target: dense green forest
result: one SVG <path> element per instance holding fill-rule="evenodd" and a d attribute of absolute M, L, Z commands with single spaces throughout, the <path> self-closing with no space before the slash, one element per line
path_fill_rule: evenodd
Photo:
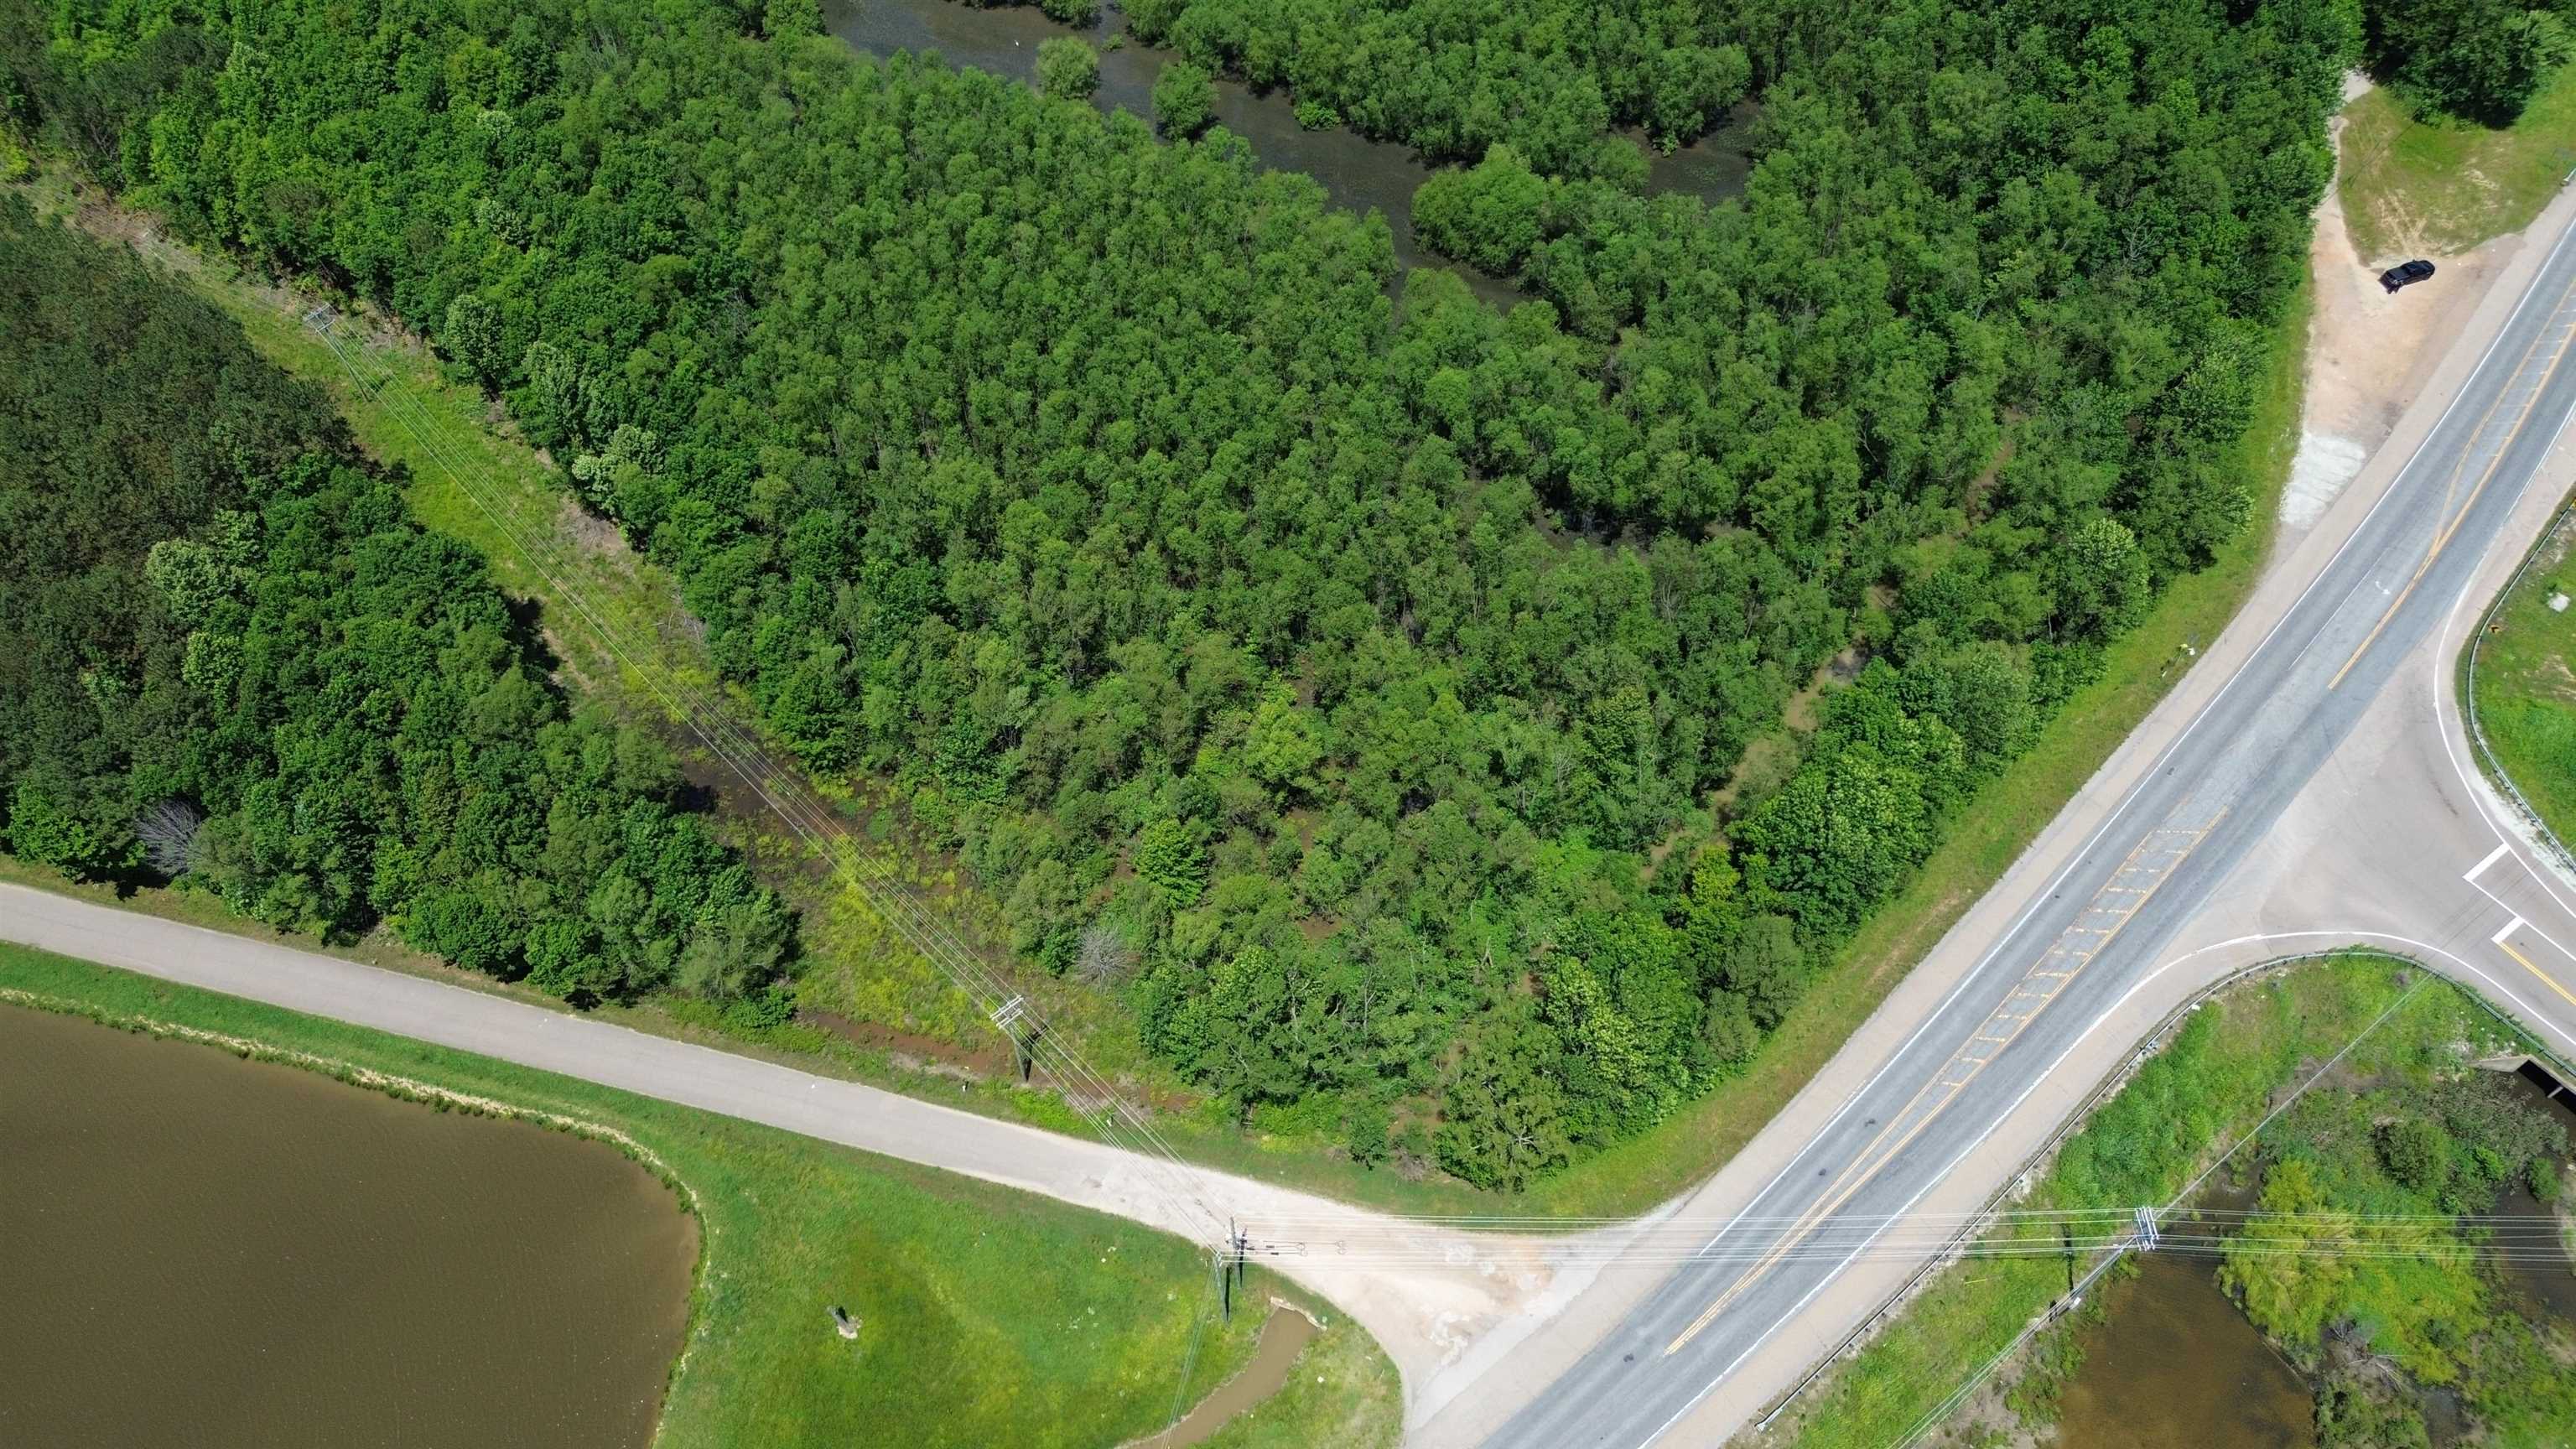
<path fill-rule="evenodd" d="M 676 809 L 677 767 L 650 738 L 566 709 L 531 638 L 469 550 L 409 523 L 398 486 L 359 456 L 325 400 L 267 365 L 220 312 L 111 250 L 36 218 L 21 197 L 0 198 L 0 517 L 13 543 L 0 562 L 0 837 L 19 856 L 95 879 L 181 878 L 261 921 L 345 939 L 386 921 L 413 946 L 580 1001 L 680 985 L 757 1017 L 782 1005 L 771 985 L 792 946 L 792 921 L 694 815 Z"/>
<path fill-rule="evenodd" d="M 1155 1052 L 1236 1104 L 1323 1103 L 1363 1160 L 1415 1144 L 1475 1183 L 1510 1186 L 1648 1124 L 1748 1060 L 1823 958 L 1923 859 L 1966 794 L 2019 750 L 2153 594 L 2247 522 L 2238 440 L 2330 166 L 2322 127 L 2359 34 L 2351 9 L 2323 3 L 1919 3 L 1832 13 L 1730 12 L 1724 36 L 1663 27 L 1646 89 L 1582 105 L 1564 135 L 1642 116 L 1670 132 L 1759 81 L 1762 159 L 1740 204 L 1636 196 L 1625 165 L 1565 169 L 1554 132 L 1463 104 L 1482 163 L 1427 186 L 1416 216 L 1425 239 L 1523 281 L 1535 300 L 1500 314 L 1445 272 L 1398 273 L 1384 223 L 1331 210 L 1307 179 L 1261 172 L 1230 134 L 1165 145 L 1142 120 L 907 56 L 877 64 L 817 35 L 810 4 L 67 1 L 0 26 L 19 117 L 189 234 L 387 302 L 508 403 L 589 500 L 679 573 L 719 659 L 814 768 L 887 775 L 1000 898 L 1032 958 L 1127 995 Z M 1792 764 L 1748 764 L 1748 749 L 1837 654 L 1857 666 Z M 1627 75 L 1643 38 L 1559 23 L 1560 52 Z M 1509 78 L 1513 23 L 1474 50 L 1473 74 Z M 1516 105 L 1557 90 L 1495 79 Z"/>
<path fill-rule="evenodd" d="M 1737 101 L 1829 85 L 1838 64 L 1884 41 L 1890 17 L 1772 0 L 1722 5 L 1700 0 L 1136 0 L 1125 7 L 1134 33 L 1262 89 L 1285 89 L 1297 99 L 1299 118 L 1406 144 L 1435 159 L 1477 161 L 1495 144 L 1509 144 L 1543 174 L 1636 183 L 1644 174 L 1631 148 L 1602 134 L 1605 128 L 1633 128 L 1660 148 L 1688 142 L 1727 122 Z M 2477 124 L 2505 125 L 2521 112 L 2549 71 L 2574 55 L 2572 0 L 2307 0 L 2265 7 L 2294 29 L 2360 33 L 2359 62 L 2421 109 Z M 2137 40 L 2145 12 L 2130 6 L 2049 3 L 1994 6 L 1979 11 L 2005 33 L 2034 25 L 2070 38 L 2104 25 L 2115 48 Z M 1897 28 L 1938 20 L 1922 32 L 1929 67 L 1912 77 L 1883 69 L 1883 55 L 1864 64 L 1905 93 L 1978 80 L 1977 40 L 1947 27 L 1948 6 L 1929 6 Z M 2113 59 L 2108 49 L 2071 56 L 2080 65 Z"/>

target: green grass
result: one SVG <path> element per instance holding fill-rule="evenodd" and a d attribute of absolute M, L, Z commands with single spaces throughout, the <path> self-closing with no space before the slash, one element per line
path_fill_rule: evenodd
<path fill-rule="evenodd" d="M 2530 224 L 2576 165 L 2576 65 L 2559 66 L 2514 125 L 2500 130 L 2447 119 L 2419 120 L 2401 99 L 2382 88 L 2355 100 L 2345 111 L 2341 196 L 2354 248 L 2366 265 L 2379 266 L 2419 254 L 2453 255 Z"/>
<path fill-rule="evenodd" d="M 1206 1449 L 1396 1449 L 1400 1439 L 1401 1387 L 1395 1371 L 1365 1332 L 1346 1318 L 1327 1318 L 1323 1332 L 1307 1346 L 1278 1392 L 1234 1418 L 1203 1443 Z"/>
<path fill-rule="evenodd" d="M 1592 1215 L 1640 1212 L 1705 1179 L 1777 1113 L 2024 848 L 2182 675 L 2183 646 L 2210 643 L 2252 588 L 2269 548 L 2272 518 L 2298 435 L 2309 297 L 2303 290 L 2280 331 L 2242 459 L 2259 522 L 2201 572 L 2172 582 L 2146 620 L 2111 649 L 2101 681 L 2078 692 L 2025 757 L 1983 787 L 1906 890 L 1877 913 L 1818 980 L 1751 1069 L 1646 1134 L 1611 1148 L 1530 1191 L 1516 1211 Z M 397 334 L 352 323 L 341 329 L 359 345 L 364 376 L 399 376 L 446 456 L 465 460 L 519 518 L 544 521 L 573 556 L 559 570 L 620 630 L 663 641 L 672 682 L 702 687 L 713 674 L 669 576 L 569 514 L 551 465 L 514 436 L 476 389 L 451 383 L 423 348 Z M 1215 1167 L 1398 1212 L 1487 1211 L 1494 1197 L 1457 1182 L 1358 1167 L 1330 1150 L 1317 1133 L 1256 1121 L 1249 1131 L 1207 1107 L 1140 1048 L 1132 1022 L 1116 1003 L 1034 972 L 1013 977 L 1098 1067 L 1173 1108 L 1158 1125 L 1182 1153 Z M 145 249 L 241 323 L 256 348 L 289 371 L 325 389 L 371 453 L 412 470 L 411 503 L 420 520 L 482 549 L 504 588 L 539 601 L 548 621 L 569 617 L 556 582 L 527 568 L 507 536 L 435 460 L 419 435 L 352 383 L 341 361 L 299 319 L 308 300 L 245 277 L 228 261 L 158 242 Z M 800 1003 L 963 1045 L 987 1042 L 978 1012 L 855 896 L 828 888 L 801 867 L 801 849 L 763 817 L 734 815 L 727 834 L 805 914 L 815 964 L 800 987 Z M 1057 1125 L 1032 1096 L 891 1067 L 886 1057 L 800 1027 L 763 1042 L 729 1044 L 983 1111 Z M 948 858 L 906 849 L 899 831 L 872 850 L 936 899 L 966 937 L 1005 961 L 997 904 L 971 888 Z M 588 695 L 632 717 L 666 718 L 644 677 L 609 660 L 583 629 L 557 624 L 547 632 Z M 639 1028 L 702 1038 L 708 1030 L 651 1006 L 620 1014 Z M 84 200 L 58 169 L 35 185 L 40 209 L 70 213 Z M 92 204 L 83 222 L 94 230 L 132 230 L 132 219 Z M 167 910 L 149 894 L 133 903 Z"/>
<path fill-rule="evenodd" d="M 447 1049 L 14 946 L 0 945 L 0 984 L 112 1021 L 151 1020 L 234 1036 L 532 1110 L 577 1118 L 630 1136 L 695 1195 L 705 1246 L 683 1362 L 670 1388 L 658 1443 L 675 1448 L 793 1444 L 1048 1445 L 1095 1449 L 1159 1428 L 1180 1392 L 1193 1401 L 1250 1359 L 1260 1320 L 1248 1313 L 1206 1332 L 1186 1391 L 1176 1370 L 1209 1307 L 1207 1264 L 1193 1245 L 1106 1216 L 777 1131 Z M 1363 1332 L 1333 1317 L 1335 1330 L 1309 1348 L 1292 1378 L 1298 1390 L 1265 1406 L 1262 1422 L 1286 1437 L 1226 1439 L 1221 1443 L 1392 1443 L 1398 1412 L 1393 1371 Z M 822 1319 L 829 1304 L 845 1303 L 868 1324 L 859 1366 Z M 1299 1296 L 1272 1278 L 1256 1274 L 1252 1292 Z"/>
<path fill-rule="evenodd" d="M 2423 1082 L 2492 1050 L 2528 1049 L 2466 992 L 2433 979 L 2407 997 L 2414 971 L 2375 957 L 2349 957 L 2300 967 L 2226 992 L 2201 1011 L 2063 1146 L 2023 1208 L 2130 1206 L 2165 1201 L 2219 1152 L 2262 1118 L 2277 1090 L 2304 1078 L 2402 997 L 2404 1003 L 2339 1066 L 2337 1081 Z M 1945 1269 L 1861 1351 L 1826 1376 L 1756 1443 L 1762 1449 L 1880 1449 L 1899 1440 L 2065 1290 L 2067 1266 L 2060 1257 L 1976 1258 Z M 2049 1388 L 2073 1371 L 2072 1351 L 2061 1341 L 2037 1356 L 2054 1379 L 2028 1398 L 2053 1403 Z"/>
<path fill-rule="evenodd" d="M 2518 581 L 2497 605 L 2488 631 L 2476 639 L 2475 701 L 2480 725 L 2503 770 L 2561 841 L 2576 837 L 2576 671 L 2576 608 L 2560 614 L 2546 608 L 2551 595 L 2576 588 L 2576 570 L 2569 557 L 2571 533 L 2562 526 L 2546 537 Z"/>

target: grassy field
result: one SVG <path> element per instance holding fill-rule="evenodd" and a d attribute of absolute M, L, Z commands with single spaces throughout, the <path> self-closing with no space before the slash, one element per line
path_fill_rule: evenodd
<path fill-rule="evenodd" d="M 2309 965 L 2234 989 L 2200 1012 L 2065 1144 L 2022 1208 L 2123 1207 L 2168 1200 L 2204 1164 L 2263 1118 L 2275 1091 L 2304 1078 L 2394 1005 L 2397 1010 L 2340 1064 L 2337 1082 L 2420 1082 L 2513 1042 L 2502 1025 L 2463 991 L 2383 959 L 2356 957 Z M 1897 1442 L 2066 1289 L 2064 1259 L 2050 1255 L 1973 1259 L 1939 1272 L 1901 1315 L 1815 1387 L 1756 1444 L 1762 1449 L 1880 1449 Z M 2019 1398 L 2044 1405 L 2075 1362 L 2062 1329 L 2043 1336 L 2036 1372 L 2052 1381 L 2021 1386 Z"/>
<path fill-rule="evenodd" d="M 1203 1443 L 1205 1449 L 1396 1449 L 1401 1437 L 1401 1388 L 1395 1371 L 1367 1334 L 1347 1319 L 1333 1319 L 1307 1347 L 1285 1383 L 1273 1396 L 1234 1418 Z"/>
<path fill-rule="evenodd" d="M 2479 639 L 2474 692 L 2479 722 L 2503 769 L 2561 840 L 2576 838 L 2576 671 L 2576 608 L 2561 614 L 2547 608 L 2548 598 L 2576 586 L 2576 569 L 2570 566 L 2571 531 L 2562 526 L 2541 544 L 2539 553 L 2494 613 L 2491 630 Z"/>
<path fill-rule="evenodd" d="M 773 1130 L 420 1043 L 13 946 L 0 945 L 0 985 L 113 1021 L 150 1020 L 240 1037 L 527 1109 L 577 1118 L 625 1134 L 657 1157 L 696 1197 L 705 1251 L 682 1365 L 671 1384 L 658 1443 L 671 1447 L 818 1444 L 1049 1445 L 1094 1449 L 1159 1429 L 1179 1396 L 1192 1402 L 1250 1359 L 1260 1316 L 1240 1313 L 1229 1328 L 1210 1318 L 1209 1268 L 1194 1246 L 1098 1214 Z M 1227 1431 L 1220 1444 L 1393 1444 L 1400 1406 L 1394 1371 L 1364 1333 L 1327 1311 L 1332 1328 L 1299 1359 L 1288 1390 Z M 858 1366 L 822 1317 L 829 1304 L 846 1304 L 867 1323 Z M 1253 1295 L 1302 1296 L 1270 1277 L 1255 1275 Z M 1177 1376 L 1192 1336 L 1204 1333 L 1188 1385 Z"/>
<path fill-rule="evenodd" d="M 2520 230 L 2539 214 L 2576 164 L 2576 64 L 2558 68 L 2513 127 L 2499 130 L 2451 120 L 2420 120 L 2387 89 L 2372 90 L 2346 108 L 2343 139 L 2342 200 L 2354 247 L 2366 265 L 2383 266 L 2421 253 L 2459 254 L 2493 237 Z"/>
<path fill-rule="evenodd" d="M 1877 913 L 1790 1015 L 1753 1069 L 1659 1126 L 1535 1188 L 1519 1210 L 1591 1215 L 1642 1211 L 1707 1176 L 1773 1117 L 2091 775 L 2181 675 L 2186 645 L 2207 645 L 2251 590 L 2269 547 L 2275 505 L 2298 434 L 2308 300 L 2303 292 L 2278 340 L 2243 461 L 2259 523 L 2202 573 L 2174 581 L 2143 624 L 2112 648 L 2101 680 L 2077 694 L 2027 755 L 1982 789 L 1905 892 Z M 520 442 L 476 389 L 452 383 L 416 342 L 356 319 L 338 324 L 360 377 L 300 319 L 310 300 L 242 275 L 232 264 L 144 235 L 141 248 L 238 320 L 262 354 L 329 393 L 370 453 L 411 470 L 410 503 L 421 521 L 482 549 L 502 586 L 539 603 L 547 634 L 587 694 L 633 716 L 668 718 L 657 693 L 709 686 L 713 670 L 671 578 L 568 505 L 548 461 Z M 1035 975 L 1015 978 L 1098 1066 L 1176 1109 L 1161 1126 L 1179 1149 L 1213 1166 L 1398 1211 L 1482 1210 L 1492 1197 L 1459 1184 L 1355 1167 L 1296 1129 L 1243 1131 L 1223 1112 L 1189 1110 L 1192 1094 L 1142 1052 L 1130 1022 L 1114 1004 Z M 762 817 L 733 815 L 729 834 L 806 913 L 815 962 L 800 989 L 799 1003 L 960 1045 L 984 1040 L 978 1013 L 859 900 L 804 870 L 799 846 Z M 1034 1094 L 893 1068 L 888 1057 L 800 1025 L 744 1046 L 978 1109 L 1065 1127 L 1067 1115 Z M 994 904 L 966 885 L 946 858 L 905 849 L 899 831 L 873 843 L 879 861 L 933 894 L 969 939 L 993 943 L 1003 932 Z M 41 209 L 79 214 L 89 229 L 136 237 L 140 220 L 98 205 L 57 170 L 32 186 Z M 618 633 L 657 641 L 650 674 L 611 658 L 565 603 L 567 584 Z M 622 1013 L 631 1026 L 702 1035 L 706 1026 L 650 1007 Z M 465 470 L 501 508 L 496 519 L 450 471 Z M 538 539 L 548 567 L 531 568 L 518 541 Z M 398 415 L 379 386 L 390 377 L 410 404 Z M 718 765 L 701 755 L 694 767 L 721 787 Z M 188 911 L 189 906 L 145 898 L 146 908 Z"/>

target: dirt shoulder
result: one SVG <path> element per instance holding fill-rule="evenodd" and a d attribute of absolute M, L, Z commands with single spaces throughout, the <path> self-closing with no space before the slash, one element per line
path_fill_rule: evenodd
<path fill-rule="evenodd" d="M 2300 443 L 2281 502 L 2280 521 L 2284 536 L 2305 533 L 2387 439 L 2442 357 L 2447 354 L 2521 239 L 2518 231 L 2458 253 L 2423 253 L 2438 266 L 2434 279 L 2391 295 L 2377 281 L 2380 268 L 2357 249 L 2344 205 L 2349 181 L 2340 168 L 2318 211 L 2310 252 L 2314 305 Z M 2340 155 L 2351 158 L 2352 110 L 2331 122 Z"/>

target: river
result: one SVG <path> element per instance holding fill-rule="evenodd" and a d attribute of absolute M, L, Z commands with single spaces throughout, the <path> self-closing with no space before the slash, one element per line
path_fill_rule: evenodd
<path fill-rule="evenodd" d="M 668 1370 L 681 1345 L 697 1249 L 695 1225 L 666 1186 L 612 1147 L 524 1124 L 432 1110 L 306 1072 L 18 1007 L 0 1005 L 0 1445 L 260 1446 L 641 1446 L 650 1443 Z"/>
<path fill-rule="evenodd" d="M 1075 32 L 1048 19 L 1032 4 L 974 8 L 951 0 L 825 0 L 824 20 L 827 31 L 869 55 L 934 51 L 946 62 L 1034 83 L 1037 46 L 1046 38 L 1080 32 L 1100 54 L 1100 86 L 1093 99 L 1104 111 L 1123 108 L 1151 120 L 1150 89 L 1162 66 L 1178 55 L 1129 40 L 1112 50 L 1109 40 L 1124 33 L 1124 15 L 1108 5 L 1089 31 Z M 1357 211 L 1378 210 L 1390 224 L 1398 260 L 1408 267 L 1447 264 L 1416 247 L 1409 226 L 1412 193 L 1434 170 L 1397 144 L 1370 141 L 1343 127 L 1309 131 L 1298 124 L 1286 93 L 1261 94 L 1233 81 L 1216 83 L 1215 122 L 1246 140 L 1263 167 L 1304 173 L 1318 181 L 1336 204 Z M 1751 107 L 1744 107 L 1730 126 L 1667 155 L 1650 150 L 1649 190 L 1683 192 L 1712 202 L 1742 192 L 1751 168 L 1748 150 Z M 1518 296 L 1509 283 L 1458 268 L 1487 300 L 1507 304 Z"/>

